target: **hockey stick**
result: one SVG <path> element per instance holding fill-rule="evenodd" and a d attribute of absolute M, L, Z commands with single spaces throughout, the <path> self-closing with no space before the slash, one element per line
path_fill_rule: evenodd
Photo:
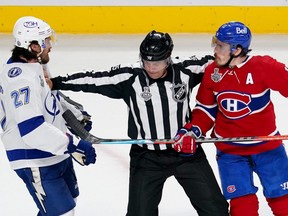
<path fill-rule="evenodd" d="M 83 109 L 83 105 L 73 100 L 69 97 L 65 95 L 65 94 L 60 91 L 58 91 L 59 95 L 65 100 L 69 103 L 76 107 L 78 110 L 83 111 L 84 107 Z"/>
<path fill-rule="evenodd" d="M 63 114 L 63 117 L 69 126 L 77 133 L 80 138 L 85 140 L 94 144 L 171 144 L 175 143 L 175 141 L 171 139 L 133 139 L 106 139 L 97 137 L 91 134 L 87 131 L 84 128 L 82 124 L 81 124 L 70 110 L 66 110 Z M 245 142 L 258 141 L 285 140 L 288 140 L 288 135 L 275 135 L 273 136 L 258 136 L 242 137 L 220 138 L 200 138 L 196 140 L 196 142 L 201 143 L 205 143 L 226 142 L 240 142 L 239 144 L 245 145 L 244 141 Z"/>
<path fill-rule="evenodd" d="M 137 140 L 127 139 L 106 139 L 97 137 L 88 132 L 83 126 L 77 119 L 73 113 L 69 110 L 67 110 L 63 113 L 63 117 L 68 125 L 70 126 L 81 139 L 85 140 L 94 144 L 167 144 L 171 144 L 175 142 L 175 141 L 169 139 L 149 140 L 141 139 Z"/>

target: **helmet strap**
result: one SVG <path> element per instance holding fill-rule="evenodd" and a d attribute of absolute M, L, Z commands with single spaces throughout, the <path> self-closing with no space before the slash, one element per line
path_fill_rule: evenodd
<path fill-rule="evenodd" d="M 230 64 L 232 60 L 242 55 L 243 53 L 243 49 L 241 46 L 241 52 L 238 54 L 237 55 L 233 54 L 233 53 L 238 47 L 236 49 L 234 48 L 231 50 L 230 55 L 230 60 L 229 58 L 228 62 L 223 66 L 230 67 Z"/>
<path fill-rule="evenodd" d="M 230 57 L 226 64 L 224 64 L 224 67 L 230 67 L 230 65 L 231 61 L 237 56 L 235 56 L 231 53 L 230 52 Z"/>

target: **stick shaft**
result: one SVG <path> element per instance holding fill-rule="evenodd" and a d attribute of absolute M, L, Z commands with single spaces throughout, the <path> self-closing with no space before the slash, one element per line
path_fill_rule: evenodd
<path fill-rule="evenodd" d="M 244 142 L 262 141 L 281 140 L 286 140 L 288 139 L 288 135 L 277 135 L 273 136 L 261 136 L 241 137 L 221 138 L 204 138 L 196 139 L 196 142 L 201 143 L 207 143 L 226 142 L 242 142 L 238 144 L 246 145 L 245 144 Z M 111 140 L 107 140 L 103 139 L 98 143 L 105 144 L 172 144 L 176 141 L 172 140 L 161 139 L 157 140 L 147 140 L 143 139 L 135 140 L 128 140 L 130 139 L 124 140 L 119 139 Z"/>
<path fill-rule="evenodd" d="M 94 144 L 173 144 L 175 141 L 172 139 L 110 139 L 100 138 L 93 135 L 86 131 L 83 126 L 77 119 L 74 115 L 70 110 L 68 110 L 64 112 L 63 117 L 72 129 L 77 133 L 80 138 L 85 140 Z M 239 144 L 241 144 L 245 145 L 245 142 L 261 141 L 282 140 L 288 140 L 288 135 L 275 135 L 273 136 L 258 136 L 242 137 L 220 138 L 204 138 L 196 139 L 196 142 L 201 143 L 205 143 L 226 142 L 239 142 Z"/>

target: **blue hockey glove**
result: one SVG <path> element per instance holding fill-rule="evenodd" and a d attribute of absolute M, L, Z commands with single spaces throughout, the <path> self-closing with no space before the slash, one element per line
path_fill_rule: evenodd
<path fill-rule="evenodd" d="M 192 125 L 189 123 L 186 124 L 186 125 L 179 130 L 174 138 L 175 142 L 173 145 L 174 149 L 178 152 L 181 152 L 187 154 L 194 154 L 196 151 L 198 145 L 197 144 L 195 140 L 195 139 L 200 138 L 202 134 L 201 130 L 198 126 Z"/>
<path fill-rule="evenodd" d="M 81 111 L 81 112 L 83 116 L 83 120 L 82 118 L 81 124 L 85 125 L 84 126 L 85 130 L 89 132 L 92 128 L 92 126 L 91 115 L 90 115 L 85 111 Z"/>
<path fill-rule="evenodd" d="M 68 147 L 67 148 L 67 152 L 71 154 L 72 156 L 78 163 L 86 165 L 93 164 L 96 162 L 96 152 L 94 147 L 93 147 L 91 143 L 84 140 L 77 140 L 76 138 L 74 142 L 73 137 L 73 136 L 67 133 L 67 135 L 69 139 Z M 76 152 L 81 154 L 82 154 L 81 160 L 79 162 L 79 154 L 78 155 L 77 159 L 74 157 L 73 157 L 73 153 L 75 153 Z"/>

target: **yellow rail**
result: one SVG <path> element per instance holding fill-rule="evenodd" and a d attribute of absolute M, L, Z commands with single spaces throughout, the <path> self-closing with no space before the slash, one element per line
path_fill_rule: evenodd
<path fill-rule="evenodd" d="M 153 29 L 173 33 L 210 33 L 215 32 L 218 27 L 225 22 L 234 20 L 241 21 L 250 27 L 253 33 L 288 33 L 288 7 L 274 6 L 179 6 L 0 6 L 0 32 L 10 33 L 16 20 L 21 16 L 30 15 L 38 17 L 47 21 L 57 33 L 145 33 Z"/>

